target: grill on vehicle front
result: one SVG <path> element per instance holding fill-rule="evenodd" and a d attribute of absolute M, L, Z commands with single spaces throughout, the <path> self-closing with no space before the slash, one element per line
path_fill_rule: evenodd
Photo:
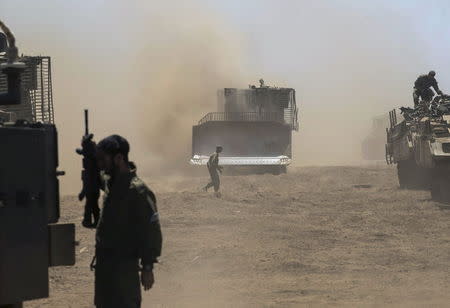
<path fill-rule="evenodd" d="M 14 114 L 16 119 L 22 120 L 26 120 L 30 122 L 40 122 L 48 124 L 54 123 L 54 115 L 52 89 L 51 66 L 51 62 L 50 57 L 44 57 L 38 56 L 36 57 L 23 57 L 18 60 L 26 64 L 26 70 L 21 74 L 22 84 L 22 101 L 20 105 L 1 106 L 2 111 Z M 0 92 L 5 92 L 7 89 L 7 84 L 6 75 L 0 73 Z M 6 58 L 0 56 L 0 63 L 6 62 Z"/>

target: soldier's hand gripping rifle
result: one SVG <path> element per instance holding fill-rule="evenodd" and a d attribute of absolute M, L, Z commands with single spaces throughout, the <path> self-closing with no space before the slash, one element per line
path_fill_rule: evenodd
<path fill-rule="evenodd" d="M 80 201 L 85 200 L 84 214 L 82 224 L 85 228 L 96 228 L 99 218 L 99 211 L 98 200 L 100 193 L 100 173 L 97 165 L 96 156 L 96 145 L 93 139 L 93 134 L 89 134 L 88 117 L 88 110 L 84 110 L 85 126 L 85 132 L 81 142 L 81 148 L 76 149 L 76 153 L 83 156 L 82 184 L 83 183 L 82 189 L 78 197 Z"/>

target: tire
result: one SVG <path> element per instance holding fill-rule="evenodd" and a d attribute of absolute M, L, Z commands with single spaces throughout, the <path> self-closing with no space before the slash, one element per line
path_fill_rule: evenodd
<path fill-rule="evenodd" d="M 424 190 L 429 190 L 431 187 L 431 173 L 429 168 L 417 167 L 416 168 L 415 175 L 411 178 L 415 179 L 414 186 L 415 189 Z"/>
<path fill-rule="evenodd" d="M 420 167 L 417 164 L 414 160 L 410 159 L 411 160 L 406 160 L 398 162 L 397 167 L 399 184 L 401 189 L 430 189 L 430 173 L 428 169 Z"/>
<path fill-rule="evenodd" d="M 450 204 L 450 179 L 449 170 L 442 166 L 438 166 L 433 169 L 433 174 L 431 190 L 431 194 L 432 200 L 441 203 Z"/>
<path fill-rule="evenodd" d="M 280 175 L 281 173 L 281 166 L 271 166 L 271 174 L 274 175 Z"/>
<path fill-rule="evenodd" d="M 269 169 L 270 170 L 269 173 L 271 173 L 273 175 L 279 175 L 287 173 L 287 167 L 283 165 L 279 166 L 270 166 Z"/>
<path fill-rule="evenodd" d="M 411 173 L 414 173 L 415 170 L 410 170 L 412 166 L 410 160 L 405 160 L 403 161 L 399 161 L 397 165 L 398 178 L 400 187 L 402 189 L 408 189 L 412 188 L 412 184 Z"/>
<path fill-rule="evenodd" d="M 407 181 L 405 165 L 404 161 L 401 161 L 397 163 L 397 171 L 399 184 L 401 189 L 406 189 L 408 185 L 407 186 Z"/>
<path fill-rule="evenodd" d="M 434 177 L 432 178 L 431 191 L 430 189 L 431 195 L 431 199 L 436 202 L 441 202 L 441 198 L 439 180 Z"/>

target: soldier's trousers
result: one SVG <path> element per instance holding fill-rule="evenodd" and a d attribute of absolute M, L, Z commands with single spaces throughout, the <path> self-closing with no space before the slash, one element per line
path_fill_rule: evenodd
<path fill-rule="evenodd" d="M 139 275 L 138 262 L 137 258 L 114 257 L 102 256 L 97 256 L 95 268 L 95 296 L 94 301 L 97 308 L 140 308 L 141 304 L 141 293 Z"/>
<path fill-rule="evenodd" d="M 211 187 L 214 187 L 214 191 L 217 192 L 219 191 L 220 187 L 220 179 L 219 174 L 217 170 L 209 170 L 210 175 L 211 179 L 211 183 L 210 181 L 206 186 L 206 190 L 207 189 Z"/>
<path fill-rule="evenodd" d="M 87 222 L 93 220 L 90 218 L 94 217 L 94 220 L 98 220 L 100 211 L 98 203 L 99 196 L 99 192 L 97 193 L 87 193 L 85 199 L 85 205 L 84 218 Z"/>
<path fill-rule="evenodd" d="M 421 97 L 422 101 L 429 102 L 431 101 L 434 95 L 434 93 L 430 88 L 422 90 L 415 88 L 414 87 L 413 94 L 414 105 L 415 107 L 419 104 L 419 100 Z"/>

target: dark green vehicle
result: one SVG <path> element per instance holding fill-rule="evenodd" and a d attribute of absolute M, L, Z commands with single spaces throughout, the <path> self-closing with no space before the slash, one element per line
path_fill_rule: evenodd
<path fill-rule="evenodd" d="M 15 40 L 8 28 L 0 21 L 0 27 L 4 33 L 0 33 L 0 207 L 0 307 L 21 307 L 24 301 L 41 298 L 49 296 L 48 266 L 73 265 L 75 261 L 75 229 L 73 224 L 57 224 L 60 217 L 58 176 L 64 173 L 58 171 L 58 155 L 57 132 L 54 122 L 51 74 L 51 62 L 49 57 L 18 56 Z"/>

